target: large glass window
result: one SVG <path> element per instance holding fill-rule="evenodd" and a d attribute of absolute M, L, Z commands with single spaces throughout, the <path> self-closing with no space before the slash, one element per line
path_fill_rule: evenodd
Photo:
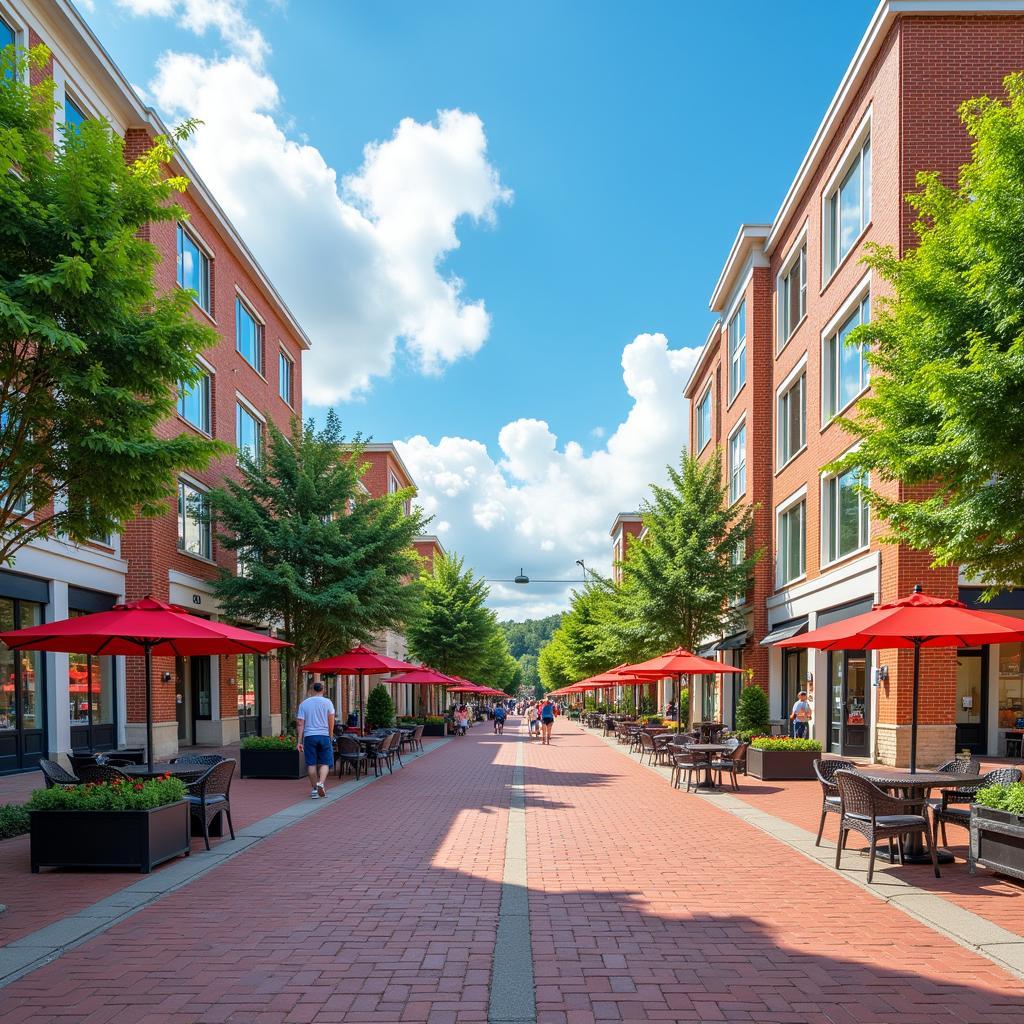
<path fill-rule="evenodd" d="M 13 27 L 8 24 L 3 18 L 0 18 L 0 51 L 6 47 L 15 45 L 16 41 L 16 36 Z"/>
<path fill-rule="evenodd" d="M 697 433 L 696 444 L 696 451 L 701 452 L 711 439 L 712 427 L 712 398 L 710 385 L 698 403 L 696 419 L 696 429 Z"/>
<path fill-rule="evenodd" d="M 1024 728 L 1024 643 L 1004 643 L 998 646 L 998 729 L 1017 729 Z"/>
<path fill-rule="evenodd" d="M 179 415 L 189 423 L 207 434 L 211 434 L 211 382 L 209 374 L 203 373 L 199 380 L 193 384 L 183 382 L 179 384 L 177 408 Z"/>
<path fill-rule="evenodd" d="M 746 379 L 746 329 L 745 300 L 743 300 L 729 323 L 728 330 L 729 377 L 729 397 L 731 401 L 743 386 Z"/>
<path fill-rule="evenodd" d="M 72 726 L 88 726 L 114 723 L 114 657 L 69 654 L 69 718 Z M 72 609 L 68 614 L 73 618 L 89 613 Z"/>
<path fill-rule="evenodd" d="M 207 312 L 211 311 L 210 283 L 210 262 L 207 256 L 180 223 L 177 228 L 177 283 L 183 289 L 192 291 L 198 305 Z"/>
<path fill-rule="evenodd" d="M 257 655 L 238 655 L 236 663 L 237 709 L 240 737 L 259 734 L 259 665 Z"/>
<path fill-rule="evenodd" d="M 279 395 L 289 406 L 293 405 L 293 394 L 294 364 L 290 357 L 282 350 L 279 354 Z"/>
<path fill-rule="evenodd" d="M 778 531 L 777 580 L 780 587 L 804 575 L 806 568 L 806 501 L 800 501 L 778 514 Z"/>
<path fill-rule="evenodd" d="M 729 442 L 729 491 L 730 503 L 737 501 L 746 491 L 746 429 L 744 424 L 731 435 Z"/>
<path fill-rule="evenodd" d="M 800 249 L 794 261 L 782 278 L 779 291 L 779 348 L 783 346 L 803 319 L 806 311 L 806 266 L 807 248 L 805 243 Z"/>
<path fill-rule="evenodd" d="M 261 455 L 262 439 L 260 421 L 245 407 L 240 403 L 236 404 L 237 415 L 237 425 L 236 442 L 240 457 L 243 454 L 254 463 L 259 463 Z"/>
<path fill-rule="evenodd" d="M 779 397 L 777 414 L 778 430 L 778 464 L 781 468 L 806 446 L 806 373 L 802 373 Z"/>
<path fill-rule="evenodd" d="M 871 145 L 869 137 L 861 147 L 838 185 L 825 201 L 825 273 L 829 278 L 836 270 L 871 219 Z"/>
<path fill-rule="evenodd" d="M 236 349 L 257 372 L 262 372 L 263 326 L 240 298 L 236 298 Z"/>
<path fill-rule="evenodd" d="M 42 682 L 42 652 L 14 652 L 0 643 L 0 732 L 41 730 L 44 724 L 41 704 L 43 691 Z M 43 620 L 43 605 L 33 602 L 0 597 L 0 630 L 18 629 L 41 624 Z"/>
<path fill-rule="evenodd" d="M 178 490 L 178 549 L 208 559 L 212 557 L 212 531 L 210 518 L 209 499 L 205 493 L 183 481 L 179 481 Z"/>
<path fill-rule="evenodd" d="M 823 511 L 824 557 L 830 562 L 844 557 L 867 546 L 869 537 L 869 515 L 867 502 L 856 490 L 862 478 L 858 472 L 851 470 L 841 475 L 825 479 L 823 487 Z"/>
<path fill-rule="evenodd" d="M 824 343 L 823 362 L 823 412 L 825 421 L 831 419 L 844 409 L 867 388 L 869 381 L 869 367 L 865 354 L 866 346 L 846 344 L 853 329 L 870 320 L 869 297 L 865 296 L 854 311 Z"/>

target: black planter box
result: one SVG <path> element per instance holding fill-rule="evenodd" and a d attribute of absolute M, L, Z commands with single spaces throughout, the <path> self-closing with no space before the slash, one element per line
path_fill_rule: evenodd
<path fill-rule="evenodd" d="M 133 868 L 147 874 L 157 865 L 178 856 L 190 854 L 189 802 L 182 800 L 153 809 L 109 811 L 30 810 L 30 855 L 32 873 L 38 873 L 41 867 L 76 868 Z"/>
<path fill-rule="evenodd" d="M 766 751 L 749 747 L 747 753 L 747 772 L 754 777 L 763 780 L 806 780 L 814 779 L 813 762 L 821 757 L 821 751 L 790 750 L 786 751 Z"/>
<path fill-rule="evenodd" d="M 424 727 L 424 731 L 422 735 L 426 737 L 442 737 L 446 735 L 446 727 L 445 723 L 427 723 Z"/>
<path fill-rule="evenodd" d="M 306 777 L 306 770 L 302 755 L 294 748 L 287 750 L 261 749 L 247 749 L 243 747 L 240 751 L 239 772 L 241 778 L 254 778 L 295 780 Z"/>
<path fill-rule="evenodd" d="M 970 842 L 968 862 L 970 874 L 974 874 L 977 864 L 1002 874 L 1024 880 L 1024 817 L 984 806 L 971 805 Z"/>

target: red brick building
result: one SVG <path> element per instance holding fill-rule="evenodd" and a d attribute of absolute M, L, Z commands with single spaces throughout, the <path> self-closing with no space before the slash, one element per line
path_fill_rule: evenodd
<path fill-rule="evenodd" d="M 259 452 L 268 421 L 288 430 L 292 416 L 301 416 L 301 357 L 309 342 L 298 323 L 195 170 L 183 158 L 177 168 L 191 183 L 180 202 L 189 215 L 182 222 L 153 224 L 146 234 L 163 257 L 156 273 L 159 289 L 187 288 L 195 292 L 194 317 L 215 328 L 221 340 L 202 356 L 203 382 L 179 395 L 177 415 L 160 428 L 167 437 L 189 430 Z M 222 548 L 200 512 L 205 492 L 238 473 L 235 454 L 198 473 L 182 475 L 164 516 L 125 523 L 122 534 L 82 547 L 56 541 L 39 542 L 19 553 L 13 572 L 0 573 L 0 610 L 13 625 L 59 618 L 151 594 L 215 618 L 220 613 L 211 588 L 219 569 L 236 570 L 234 554 Z M 144 696 L 139 660 L 46 655 L 11 663 L 19 692 L 11 708 L 0 707 L 0 771 L 30 767 L 41 754 L 59 755 L 77 747 L 101 748 L 144 741 Z M 59 139 L 67 124 L 103 116 L 126 141 L 126 160 L 134 158 L 167 129 L 137 95 L 72 6 L 62 0 L 0 0 L 0 44 L 47 45 L 53 56 L 46 71 L 56 84 L 55 138 Z M 154 751 L 161 757 L 191 743 L 225 743 L 251 733 L 278 731 L 281 723 L 279 672 L 276 658 L 247 657 L 156 659 L 154 695 Z M 250 628 L 265 629 L 271 624 L 246 623 Z"/>
<path fill-rule="evenodd" d="M 823 467 L 850 447 L 852 440 L 834 421 L 870 388 L 867 363 L 842 340 L 854 326 L 869 319 L 886 287 L 859 260 L 868 241 L 891 245 L 902 254 L 913 244 L 912 212 L 903 200 L 921 170 L 938 170 L 951 184 L 970 147 L 957 115 L 958 104 L 974 95 L 999 95 L 1005 75 L 1024 68 L 1024 10 L 1004 0 L 925 0 L 919 3 L 883 0 L 861 40 L 773 222 L 741 226 L 710 300 L 718 317 L 687 387 L 692 450 L 703 459 L 720 450 L 732 501 L 756 506 L 754 546 L 767 549 L 746 599 L 748 627 L 736 637 L 709 638 L 708 651 L 748 669 L 769 694 L 773 719 L 786 717 L 799 689 L 807 688 L 814 706 L 813 733 L 830 751 L 905 765 L 909 757 L 910 652 L 782 652 L 772 641 L 857 614 L 876 603 L 905 595 L 920 581 L 928 592 L 976 600 L 979 592 L 952 569 L 931 571 L 929 554 L 879 543 L 882 529 L 852 489 L 853 478 L 829 476 Z M 1004 754 L 1008 729 L 1024 711 L 1024 682 L 1020 644 L 991 649 L 926 652 L 918 754 L 923 763 L 937 763 L 964 746 L 983 753 Z M 694 714 L 733 722 L 735 687 L 709 678 L 696 686 Z"/>
<path fill-rule="evenodd" d="M 612 574 L 615 582 L 621 582 L 622 578 L 621 564 L 626 558 L 630 544 L 644 533 L 642 518 L 639 513 L 619 513 L 613 522 L 609 534 L 612 539 Z"/>

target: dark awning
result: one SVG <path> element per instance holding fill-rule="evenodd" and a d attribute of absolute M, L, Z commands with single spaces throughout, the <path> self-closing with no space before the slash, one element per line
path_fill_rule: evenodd
<path fill-rule="evenodd" d="M 808 630 L 808 616 L 789 620 L 778 625 L 759 642 L 763 647 L 801 634 Z"/>
<path fill-rule="evenodd" d="M 714 649 L 719 651 L 740 649 L 746 646 L 751 635 L 749 631 L 745 631 L 725 638 L 714 645 Z"/>
<path fill-rule="evenodd" d="M 871 611 L 874 606 L 874 599 L 869 596 L 818 612 L 816 620 L 816 629 L 845 619 Z"/>
<path fill-rule="evenodd" d="M 710 657 L 716 651 L 717 647 L 716 643 L 712 642 L 712 643 L 703 645 L 696 650 L 696 654 L 701 657 Z"/>

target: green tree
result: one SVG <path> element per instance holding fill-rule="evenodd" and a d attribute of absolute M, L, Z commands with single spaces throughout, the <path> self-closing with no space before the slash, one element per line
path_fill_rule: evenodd
<path fill-rule="evenodd" d="M 480 681 L 512 694 L 520 683 L 519 664 L 511 655 L 506 635 L 491 614 L 491 629 L 484 660 L 478 670 Z"/>
<path fill-rule="evenodd" d="M 0 49 L 0 349 L 0 562 L 10 562 L 16 551 L 33 539 L 60 534 L 78 542 L 112 533 L 132 516 L 166 514 L 179 469 L 200 469 L 224 448 L 187 430 L 173 437 L 158 436 L 155 428 L 173 414 L 179 382 L 197 381 L 197 354 L 217 340 L 216 332 L 193 316 L 191 295 L 179 289 L 157 296 L 153 284 L 159 253 L 144 237 L 147 224 L 187 217 L 171 198 L 186 189 L 186 179 L 168 173 L 175 144 L 187 137 L 196 123 L 188 122 L 130 164 L 125 162 L 123 141 L 103 119 L 88 120 L 78 129 L 66 129 L 60 145 L 52 143 L 55 102 L 51 78 L 29 87 L 27 70 L 44 68 L 49 54 L 41 47 L 26 52 Z"/>
<path fill-rule="evenodd" d="M 861 444 L 835 467 L 869 474 L 871 507 L 892 527 L 887 539 L 932 552 L 936 565 L 959 564 L 968 576 L 985 578 L 996 588 L 1024 586 L 1024 420 L 1020 415 L 1024 400 L 1024 74 L 1005 79 L 1006 98 L 981 97 L 962 104 L 960 116 L 972 141 L 972 159 L 961 168 L 957 187 L 944 186 L 936 173 L 918 174 L 919 191 L 906 198 L 918 216 L 914 227 L 920 243 L 901 258 L 890 248 L 871 246 L 865 261 L 893 286 L 893 298 L 879 302 L 874 321 L 852 332 L 849 344 L 869 346 L 873 393 L 860 400 L 853 418 L 843 422 Z M 879 488 L 883 482 L 896 482 L 895 488 Z"/>
<path fill-rule="evenodd" d="M 209 496 L 224 545 L 238 553 L 244 570 L 236 575 L 222 572 L 215 589 L 227 615 L 247 622 L 279 621 L 293 648 L 288 653 L 288 706 L 293 707 L 299 695 L 295 676 L 299 665 L 339 652 L 386 629 L 402 629 L 418 605 L 418 584 L 408 582 L 421 568 L 410 544 L 427 523 L 419 511 L 405 515 L 405 504 L 413 492 L 403 490 L 377 498 L 367 496 L 358 484 L 367 466 L 361 462 L 362 443 L 346 443 L 338 417 L 331 410 L 321 431 L 293 419 L 290 437 L 269 423 L 266 450 L 259 464 L 241 457 L 242 481 L 232 481 Z"/>
<path fill-rule="evenodd" d="M 551 637 L 562 620 L 563 613 L 557 613 L 540 619 L 519 621 L 506 620 L 499 624 L 507 636 L 511 654 L 517 659 L 526 654 L 538 655 L 540 649 Z"/>
<path fill-rule="evenodd" d="M 566 663 L 566 651 L 562 637 L 557 632 L 548 643 L 542 648 L 538 657 L 538 669 L 540 681 L 544 691 L 557 689 L 579 680 L 582 676 L 572 674 Z"/>
<path fill-rule="evenodd" d="M 768 698 L 763 689 L 758 684 L 752 684 L 743 688 L 737 701 L 736 716 L 736 727 L 739 732 L 749 732 L 759 735 L 768 733 L 770 726 L 770 712 Z"/>
<path fill-rule="evenodd" d="M 378 684 L 370 690 L 367 700 L 366 709 L 366 722 L 370 729 L 387 728 L 393 726 L 395 719 L 395 707 L 386 685 Z"/>
<path fill-rule="evenodd" d="M 540 678 L 538 664 L 538 655 L 530 653 L 523 653 L 516 659 L 519 667 L 519 679 L 520 687 L 537 693 L 540 683 Z"/>

